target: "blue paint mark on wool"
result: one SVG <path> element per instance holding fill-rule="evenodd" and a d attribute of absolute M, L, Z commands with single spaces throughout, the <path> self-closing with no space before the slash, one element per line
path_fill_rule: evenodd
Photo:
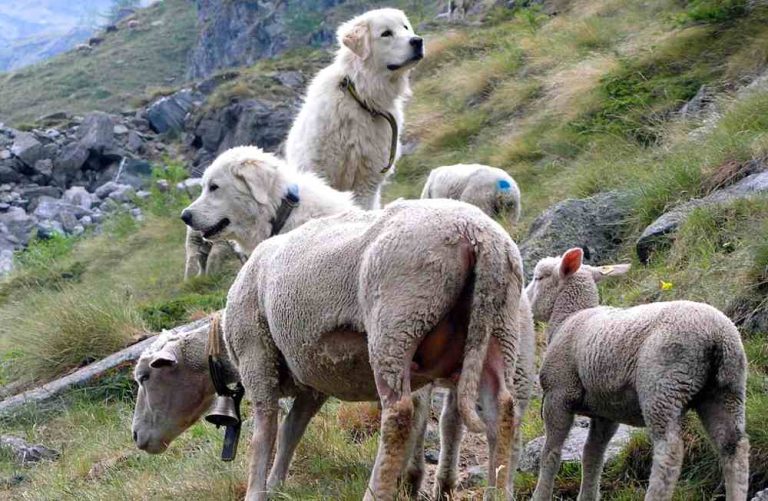
<path fill-rule="evenodd" d="M 510 182 L 504 179 L 502 179 L 497 181 L 497 186 L 500 191 L 506 191 L 510 190 L 511 186 Z"/>

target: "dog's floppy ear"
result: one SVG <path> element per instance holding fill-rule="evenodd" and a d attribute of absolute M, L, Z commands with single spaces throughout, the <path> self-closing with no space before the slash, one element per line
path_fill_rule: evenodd
<path fill-rule="evenodd" d="M 277 168 L 268 162 L 264 162 L 252 159 L 246 159 L 232 166 L 232 172 L 234 176 L 244 182 L 253 197 L 259 204 L 266 205 L 269 203 L 269 190 L 274 180 L 275 175 Z"/>
<path fill-rule="evenodd" d="M 370 33 L 368 22 L 363 20 L 354 20 L 342 25 L 338 31 L 338 38 L 341 44 L 347 47 L 355 54 L 363 60 L 367 59 L 370 54 Z"/>

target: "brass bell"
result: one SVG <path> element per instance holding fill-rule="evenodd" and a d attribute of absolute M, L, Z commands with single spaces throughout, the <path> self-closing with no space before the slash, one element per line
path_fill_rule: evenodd
<path fill-rule="evenodd" d="M 239 424 L 239 419 L 236 411 L 234 399 L 230 396 L 226 396 L 218 395 L 210 412 L 206 415 L 205 420 L 217 426 L 235 426 Z"/>

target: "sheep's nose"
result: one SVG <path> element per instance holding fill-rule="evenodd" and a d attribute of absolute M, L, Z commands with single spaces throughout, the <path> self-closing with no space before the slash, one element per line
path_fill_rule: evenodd
<path fill-rule="evenodd" d="M 410 39 L 410 45 L 416 49 L 420 51 L 423 49 L 423 40 L 421 37 L 415 36 Z"/>
<path fill-rule="evenodd" d="M 181 219 L 186 225 L 191 226 L 192 218 L 192 213 L 187 209 L 186 209 L 182 211 L 181 215 Z"/>
<path fill-rule="evenodd" d="M 132 434 L 133 440 L 134 442 L 138 442 L 138 435 L 136 431 L 134 430 Z"/>

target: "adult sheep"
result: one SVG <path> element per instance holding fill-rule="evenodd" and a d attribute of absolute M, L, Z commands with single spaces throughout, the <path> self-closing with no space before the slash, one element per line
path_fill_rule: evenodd
<path fill-rule="evenodd" d="M 458 164 L 435 168 L 430 173 L 421 194 L 421 198 L 447 198 L 466 202 L 478 207 L 491 217 L 502 217 L 510 224 L 516 223 L 519 219 L 521 210 L 520 201 L 520 191 L 517 184 L 511 176 L 502 169 L 478 164 Z"/>
<path fill-rule="evenodd" d="M 730 501 L 747 500 L 749 443 L 745 433 L 746 358 L 738 331 L 727 317 L 709 305 L 686 301 L 660 302 L 628 308 L 599 307 L 596 282 L 607 276 L 626 273 L 629 264 L 596 268 L 582 264 L 583 250 L 574 247 L 559 258 L 546 258 L 537 263 L 533 280 L 526 289 L 536 320 L 547 321 L 548 346 L 540 374 L 544 395 L 543 414 L 546 432 L 538 482 L 533 499 L 541 501 L 551 499 L 554 479 L 560 464 L 560 451 L 572 425 L 574 413 L 591 417 L 589 435 L 584 448 L 582 483 L 578 499 L 585 501 L 599 499 L 599 481 L 607 445 L 620 423 L 648 427 L 654 444 L 653 463 L 645 501 L 664 501 L 672 498 L 683 460 L 682 419 L 689 407 L 697 412 L 707 432 L 719 450 L 725 476 L 726 498 Z"/>
<path fill-rule="evenodd" d="M 380 9 L 367 12 L 341 25 L 337 32 L 339 47 L 334 62 L 319 72 L 309 86 L 304 103 L 288 135 L 286 146 L 286 160 L 297 169 L 319 173 L 334 189 L 353 192 L 357 205 L 366 209 L 379 207 L 380 191 L 386 176 L 390 173 L 399 153 L 399 135 L 403 127 L 403 106 L 410 93 L 408 77 L 411 70 L 424 56 L 423 39 L 415 34 L 409 21 L 402 11 L 394 9 Z"/>
<path fill-rule="evenodd" d="M 218 159 L 204 174 L 202 195 L 181 215 L 186 223 L 212 240 L 233 239 L 251 255 L 229 292 L 224 325 L 226 346 L 253 404 L 254 422 L 248 499 L 263 499 L 277 424 L 277 399 L 282 396 L 309 398 L 305 393 L 351 400 L 380 400 L 383 407 L 380 445 L 366 498 L 391 499 L 397 490 L 397 479 L 419 434 L 410 390 L 435 382 L 450 385 L 458 379 L 458 411 L 464 423 L 474 431 L 485 429 L 489 439 L 489 485 L 504 485 L 514 427 L 514 402 L 510 392 L 517 353 L 519 304 L 522 287 L 522 268 L 518 248 L 500 226 L 471 205 L 445 200 L 397 202 L 380 211 L 339 210 L 340 205 L 351 203 L 346 195 L 329 188 L 312 174 L 295 172 L 272 156 L 254 149 L 238 149 L 226 162 Z M 475 405 L 479 395 L 483 407 L 479 417 Z"/>

